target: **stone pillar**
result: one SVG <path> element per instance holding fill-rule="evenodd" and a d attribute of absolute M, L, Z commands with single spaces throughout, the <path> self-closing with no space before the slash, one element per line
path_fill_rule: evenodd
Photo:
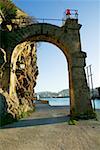
<path fill-rule="evenodd" d="M 91 102 L 90 100 L 90 96 L 89 89 L 87 85 L 87 83 L 85 71 L 84 66 L 85 68 L 85 60 L 86 54 L 81 52 L 82 53 L 76 53 L 74 54 L 72 59 L 72 63 L 69 67 L 69 78 L 70 82 L 69 80 L 70 86 L 70 99 L 71 97 L 70 104 L 70 110 L 71 114 L 73 117 L 84 118 L 93 118 L 94 116 L 94 115 Z"/>

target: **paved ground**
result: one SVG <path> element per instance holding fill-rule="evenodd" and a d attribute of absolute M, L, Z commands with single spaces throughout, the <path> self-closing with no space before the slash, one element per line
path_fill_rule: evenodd
<path fill-rule="evenodd" d="M 0 150 L 100 150 L 100 120 L 98 121 L 93 120 L 83 121 L 79 121 L 77 125 L 68 125 L 68 110 L 66 110 L 66 107 L 51 107 L 47 105 L 43 104 L 38 104 L 36 108 L 36 112 L 33 113 L 29 118 L 25 118 L 17 122 L 10 125 L 5 126 L 4 128 L 0 129 Z"/>

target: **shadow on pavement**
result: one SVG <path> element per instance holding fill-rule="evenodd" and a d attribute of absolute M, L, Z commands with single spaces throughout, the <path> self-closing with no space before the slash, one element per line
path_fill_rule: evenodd
<path fill-rule="evenodd" d="M 1 129 L 14 128 L 28 127 L 33 126 L 43 125 L 56 124 L 60 123 L 67 122 L 69 118 L 69 116 L 61 116 L 59 117 L 45 118 L 33 119 L 29 119 L 19 120 L 19 121 L 12 124 L 7 125 L 2 127 Z"/>

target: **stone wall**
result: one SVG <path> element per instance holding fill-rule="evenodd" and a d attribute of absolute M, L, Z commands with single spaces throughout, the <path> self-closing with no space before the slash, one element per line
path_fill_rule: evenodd
<path fill-rule="evenodd" d="M 15 77 L 13 84 L 14 84 L 15 81 L 16 86 L 15 84 L 15 89 L 14 89 L 15 91 L 19 100 L 19 105 L 21 112 L 19 113 L 24 112 L 26 112 L 31 109 L 33 108 L 32 100 L 35 95 L 34 88 L 36 84 L 36 81 L 38 73 L 37 61 L 36 50 L 35 43 L 33 42 L 25 42 L 21 44 L 20 44 L 18 48 L 19 48 L 20 52 L 20 53 L 17 58 L 16 64 L 16 68 L 14 77 Z M 13 89 L 9 89 L 12 90 L 13 90 Z"/>

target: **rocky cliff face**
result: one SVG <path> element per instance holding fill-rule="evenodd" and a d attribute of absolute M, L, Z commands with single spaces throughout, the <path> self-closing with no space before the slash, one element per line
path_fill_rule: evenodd
<path fill-rule="evenodd" d="M 16 73 L 16 90 L 17 96 L 19 100 L 19 105 L 22 107 L 19 107 L 26 110 L 24 110 L 25 112 L 29 109 L 33 107 L 32 102 L 33 97 L 35 96 L 34 90 L 35 84 L 36 86 L 36 81 L 38 73 L 37 61 L 36 50 L 35 43 L 33 42 L 25 42 L 21 44 L 20 43 L 19 49 L 23 49 L 19 55 L 17 59 L 16 66 L 15 75 Z"/>
<path fill-rule="evenodd" d="M 8 60 L 9 48 L 9 47 L 5 50 L 4 45 L 3 48 L 1 44 L 0 49 L 0 125 L 6 124 L 7 123 L 6 121 L 10 122 L 9 120 L 13 121 L 11 120 L 14 118 L 19 118 L 24 115 L 21 114 L 33 109 L 32 100 L 34 96 L 34 88 L 36 84 L 36 80 L 38 73 L 37 61 L 36 48 L 36 44 L 35 42 L 27 41 L 22 42 L 24 43 L 19 44 L 18 49 L 18 51 L 20 51 L 19 55 L 16 55 L 17 58 L 15 58 L 15 60 L 17 59 L 15 70 L 13 70 L 15 75 L 14 74 L 15 84 L 15 92 L 11 97 L 9 94 L 9 88 L 11 83 L 10 81 L 10 77 L 12 66 L 14 64 L 10 64 L 12 57 L 11 55 L 9 59 Z M 4 28 L 3 27 L 3 32 L 4 30 L 8 32 L 15 30 L 24 26 L 26 26 L 32 22 L 33 20 L 28 17 L 28 15 L 19 9 L 15 6 L 17 9 L 16 18 L 12 19 L 11 24 L 6 24 L 6 28 Z M 3 20 L 1 18 L 1 25 Z M 7 69 L 9 69 L 8 73 L 7 70 Z"/>

